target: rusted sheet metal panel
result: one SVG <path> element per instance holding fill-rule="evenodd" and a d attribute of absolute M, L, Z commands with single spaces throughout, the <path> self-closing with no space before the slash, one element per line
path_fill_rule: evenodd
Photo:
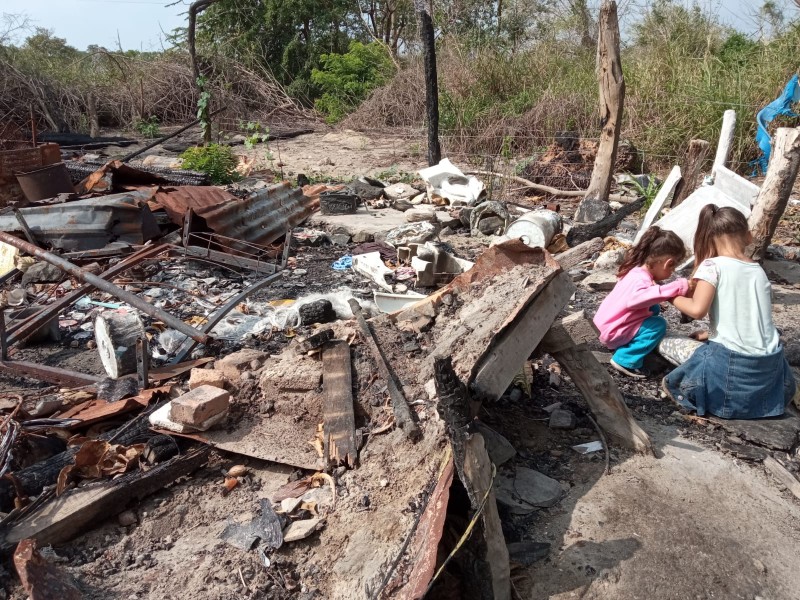
<path fill-rule="evenodd" d="M 404 583 L 391 594 L 398 600 L 416 600 L 423 597 L 435 571 L 439 543 L 443 534 L 450 492 L 454 474 L 454 465 L 452 455 L 449 455 L 442 470 L 419 523 L 412 542 L 407 552 L 408 562 L 403 574 Z"/>
<path fill-rule="evenodd" d="M 157 192 L 154 198 L 155 205 L 164 208 L 174 222 L 181 223 L 187 210 L 191 209 L 196 215 L 204 219 L 209 229 L 221 236 L 254 244 L 267 245 L 284 235 L 287 229 L 299 225 L 318 208 L 318 201 L 304 195 L 301 189 L 292 189 L 287 181 L 256 191 L 246 198 L 240 199 L 218 188 L 185 186 Z M 235 242 L 229 242 L 232 248 L 236 248 Z"/>
<path fill-rule="evenodd" d="M 20 209 L 22 214 L 37 240 L 46 242 L 52 247 L 68 250 L 87 250 L 103 248 L 111 242 L 118 241 L 139 245 L 161 234 L 153 215 L 144 202 L 149 196 L 150 192 L 131 192 L 59 204 Z M 14 215 L 0 215 L 0 231 L 8 233 L 20 233 L 20 225 Z"/>

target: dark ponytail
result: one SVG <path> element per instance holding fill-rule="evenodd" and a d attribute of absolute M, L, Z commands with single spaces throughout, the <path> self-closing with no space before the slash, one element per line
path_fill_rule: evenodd
<path fill-rule="evenodd" d="M 747 220 L 742 212 L 732 207 L 719 208 L 713 204 L 708 204 L 701 209 L 694 241 L 695 269 L 704 261 L 717 255 L 716 238 L 727 235 L 737 237 L 744 242 L 749 230 Z"/>
<path fill-rule="evenodd" d="M 651 259 L 667 256 L 675 259 L 676 262 L 681 262 L 686 255 L 686 247 L 678 235 L 671 231 L 662 229 L 656 226 L 651 226 L 644 234 L 638 243 L 627 252 L 617 274 L 620 279 L 634 268 L 645 264 Z"/>

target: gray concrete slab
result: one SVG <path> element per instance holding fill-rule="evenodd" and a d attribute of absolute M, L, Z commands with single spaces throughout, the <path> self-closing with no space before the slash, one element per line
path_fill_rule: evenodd
<path fill-rule="evenodd" d="M 359 243 L 376 239 L 381 240 L 391 230 L 407 223 L 403 212 L 391 209 L 367 210 L 361 205 L 356 213 L 347 215 L 323 215 L 317 212 L 306 221 L 307 227 L 325 230 L 331 233 L 349 234 L 353 241 Z"/>

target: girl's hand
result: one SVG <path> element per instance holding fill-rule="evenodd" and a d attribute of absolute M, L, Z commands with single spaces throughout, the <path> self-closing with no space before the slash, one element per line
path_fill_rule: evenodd
<path fill-rule="evenodd" d="M 699 330 L 691 333 L 689 337 L 698 341 L 707 341 L 709 337 L 709 332 L 705 330 Z"/>

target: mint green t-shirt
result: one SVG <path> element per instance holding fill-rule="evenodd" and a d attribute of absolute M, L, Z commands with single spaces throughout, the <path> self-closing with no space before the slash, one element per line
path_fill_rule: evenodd
<path fill-rule="evenodd" d="M 772 308 L 771 285 L 764 271 L 758 263 L 747 262 L 727 257 L 716 257 L 704 261 L 694 274 L 694 278 L 708 282 L 716 288 L 716 293 L 709 311 L 710 326 L 709 340 L 722 344 L 731 351 L 746 355 L 757 356 L 771 355 L 780 349 L 779 335 L 772 319 Z"/>

